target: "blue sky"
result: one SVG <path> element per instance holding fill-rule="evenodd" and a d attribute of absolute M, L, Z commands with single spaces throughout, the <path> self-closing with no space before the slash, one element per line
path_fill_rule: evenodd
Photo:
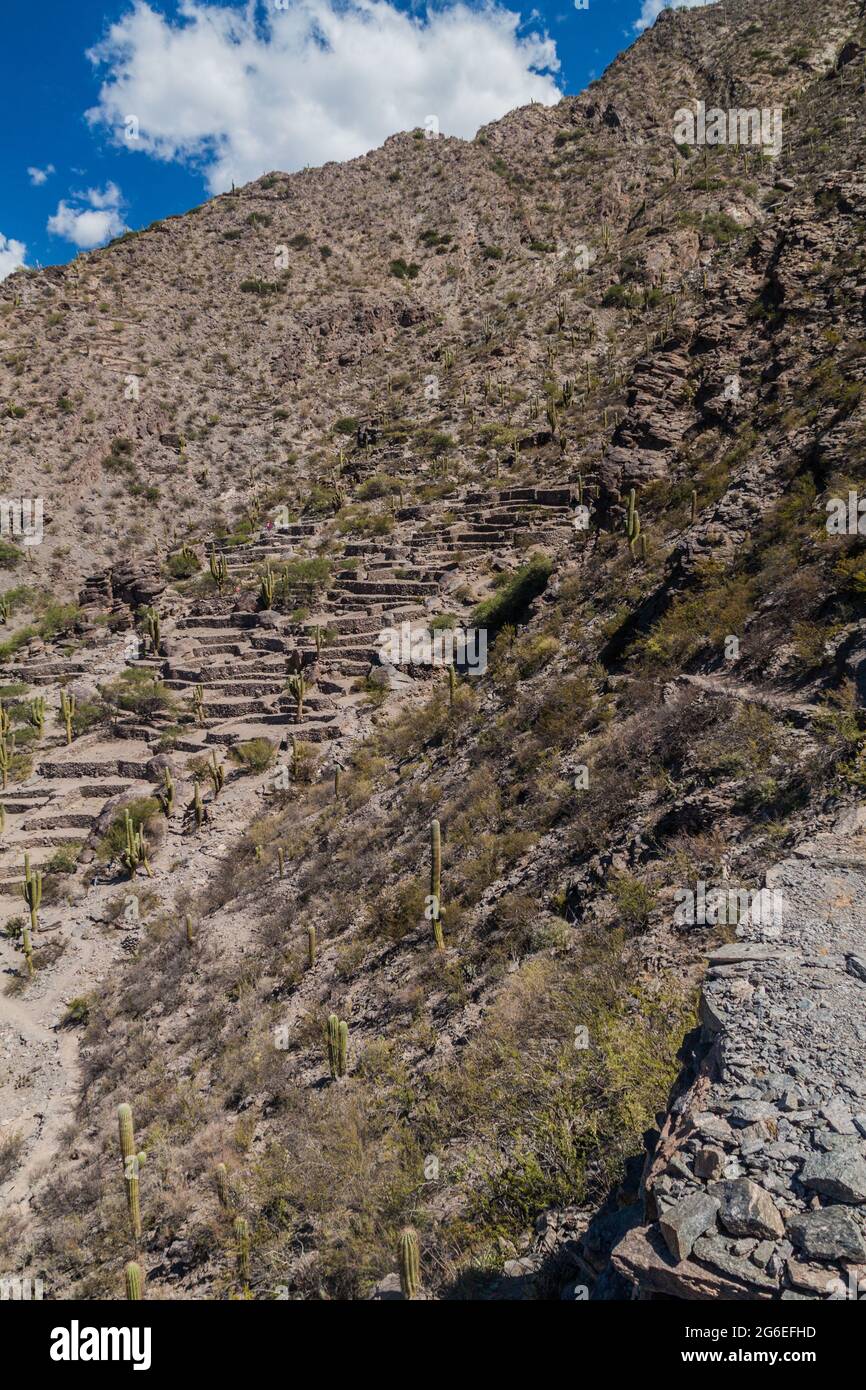
<path fill-rule="evenodd" d="M 5 8 L 0 76 L 3 139 L 0 151 L 0 279 L 20 264 L 59 263 L 125 230 L 192 207 L 214 193 L 274 168 L 289 170 L 364 153 L 396 130 L 412 128 L 435 116 L 443 133 L 471 136 L 479 125 L 532 98 L 548 102 L 586 87 L 662 8 L 663 0 L 586 0 L 521 4 L 516 0 L 465 0 L 429 7 L 403 0 L 72 0 L 44 0 Z"/>

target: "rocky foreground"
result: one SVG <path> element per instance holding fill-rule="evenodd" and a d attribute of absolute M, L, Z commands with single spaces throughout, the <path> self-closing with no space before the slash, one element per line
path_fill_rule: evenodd
<path fill-rule="evenodd" d="M 739 926 L 737 942 L 712 952 L 701 996 L 701 1032 L 691 1072 L 684 1079 L 648 1160 L 642 1180 L 644 1219 L 613 1248 L 613 1268 L 636 1285 L 639 1295 L 695 1299 L 858 1298 L 866 1286 L 866 1243 L 862 1216 L 866 1194 L 866 807 L 844 815 L 832 830 L 803 843 L 767 875 L 767 887 L 781 894 L 786 905 L 781 920 Z"/>

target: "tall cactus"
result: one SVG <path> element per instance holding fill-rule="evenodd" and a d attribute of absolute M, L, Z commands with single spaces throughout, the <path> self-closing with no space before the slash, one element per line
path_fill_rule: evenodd
<path fill-rule="evenodd" d="M 697 520 L 698 510 L 698 496 L 696 488 L 691 490 L 691 523 L 695 524 Z"/>
<path fill-rule="evenodd" d="M 14 747 L 14 735 L 11 740 L 7 740 L 5 736 L 0 736 L 0 774 L 2 774 L 2 789 L 6 790 L 8 783 L 8 778 L 12 765 L 12 759 Z"/>
<path fill-rule="evenodd" d="M 218 797 L 223 788 L 225 781 L 225 769 L 223 763 L 217 764 L 215 753 L 213 750 L 211 756 L 211 760 L 207 768 L 207 774 L 211 781 L 213 787 L 215 800 Z"/>
<path fill-rule="evenodd" d="M 223 590 L 228 578 L 228 571 L 226 559 L 222 552 L 217 553 L 212 545 L 209 557 L 209 566 L 211 575 L 217 586 L 221 598 Z"/>
<path fill-rule="evenodd" d="M 193 688 L 193 712 L 197 725 L 200 727 L 204 725 L 206 721 L 206 713 L 204 699 L 204 689 L 203 685 L 199 683 Z"/>
<path fill-rule="evenodd" d="M 305 680 L 302 673 L 298 673 L 290 676 L 287 682 L 287 688 L 291 696 L 296 700 L 297 708 L 296 720 L 300 723 L 303 718 L 303 704 L 307 689 Z"/>
<path fill-rule="evenodd" d="M 635 545 L 641 532 L 641 523 L 636 507 L 636 493 L 633 487 L 629 492 L 626 521 L 626 534 L 628 542 L 633 554 Z"/>
<path fill-rule="evenodd" d="M 5 806 L 0 802 L 0 836 L 5 832 L 6 824 L 6 813 Z"/>
<path fill-rule="evenodd" d="M 205 819 L 205 810 L 201 795 L 200 784 L 197 777 L 194 781 L 194 794 L 192 808 L 197 830 L 200 829 Z"/>
<path fill-rule="evenodd" d="M 137 1152 L 135 1148 L 133 1114 L 130 1105 L 122 1102 L 117 1108 L 119 1135 L 124 1180 L 126 1188 L 128 1210 L 133 1234 L 136 1240 L 141 1239 L 142 1229 L 139 1184 L 139 1173 L 146 1156 L 144 1151 Z"/>
<path fill-rule="evenodd" d="M 229 1211 L 231 1206 L 230 1191 L 226 1164 L 222 1162 L 215 1165 L 214 1174 L 214 1178 L 215 1186 L 219 1202 L 222 1208 Z"/>
<path fill-rule="evenodd" d="M 39 696 L 31 700 L 27 713 L 27 720 L 31 727 L 35 728 L 40 739 L 43 737 L 46 715 L 46 704 L 44 696 Z"/>
<path fill-rule="evenodd" d="M 278 876 L 281 881 L 284 877 L 284 850 L 282 846 L 278 846 L 277 849 L 278 871 Z"/>
<path fill-rule="evenodd" d="M 159 614 L 155 607 L 151 606 L 145 609 L 144 620 L 144 625 L 151 642 L 151 650 L 153 655 L 159 655 L 161 640 L 161 622 Z"/>
<path fill-rule="evenodd" d="M 195 935 L 193 930 L 192 919 L 191 915 L 187 913 L 185 916 L 185 935 L 187 946 L 192 947 L 195 943 Z"/>
<path fill-rule="evenodd" d="M 317 949 L 317 931 L 315 926 L 312 925 L 307 928 L 308 952 L 308 962 L 310 969 L 315 965 Z"/>
<path fill-rule="evenodd" d="M 415 1300 L 420 1289 L 420 1257 L 418 1235 L 414 1228 L 406 1226 L 401 1233 L 399 1243 L 399 1270 L 401 1289 L 406 1300 Z"/>
<path fill-rule="evenodd" d="M 438 949 L 444 949 L 444 939 L 441 918 L 441 832 L 439 820 L 435 819 L 431 821 L 431 866 L 430 889 L 430 908 L 433 925 L 435 942 Z"/>
<path fill-rule="evenodd" d="M 125 1267 L 125 1276 L 126 1298 L 130 1301 L 139 1301 L 143 1299 L 143 1272 L 140 1265 L 135 1262 L 128 1262 Z"/>
<path fill-rule="evenodd" d="M 142 827 L 136 829 L 128 808 L 124 812 L 124 825 L 126 836 L 126 844 L 120 856 L 121 861 L 128 873 L 130 878 L 134 877 L 137 866 L 142 865 L 145 869 L 148 877 L 152 877 L 152 873 L 148 858 L 148 848 Z"/>
<path fill-rule="evenodd" d="M 263 609 L 272 609 L 276 590 L 276 579 L 269 565 L 260 576 L 259 603 Z"/>
<path fill-rule="evenodd" d="M 43 879 L 41 871 L 31 872 L 29 854 L 25 852 L 24 861 L 24 880 L 21 886 L 23 896 L 29 912 L 29 924 L 25 924 L 22 935 L 22 942 L 28 976 L 32 979 L 34 972 L 32 938 L 38 928 L 38 913 L 42 898 Z"/>
<path fill-rule="evenodd" d="M 73 736 L 72 727 L 72 723 L 76 709 L 76 698 L 74 694 L 70 694 L 65 689 L 61 691 L 61 714 L 65 725 L 66 739 L 67 745 L 71 744 Z"/>
<path fill-rule="evenodd" d="M 166 767 L 163 771 L 163 786 L 157 794 L 162 810 L 166 817 L 170 818 L 173 812 L 175 795 L 175 789 L 170 769 Z"/>
<path fill-rule="evenodd" d="M 242 1289 L 246 1291 L 249 1285 L 250 1275 L 250 1239 L 249 1224 L 245 1218 L 239 1216 L 235 1219 L 234 1226 L 238 1279 Z"/>
<path fill-rule="evenodd" d="M 12 723 L 11 716 L 5 708 L 2 700 L 0 700 L 0 739 L 5 739 L 10 732 Z"/>
<path fill-rule="evenodd" d="M 328 1019 L 328 1054 L 329 1066 L 332 1078 L 337 1079 L 345 1077 L 347 1068 L 348 1034 L 348 1024 L 344 1021 L 338 1019 L 337 1015 L 331 1014 Z"/>

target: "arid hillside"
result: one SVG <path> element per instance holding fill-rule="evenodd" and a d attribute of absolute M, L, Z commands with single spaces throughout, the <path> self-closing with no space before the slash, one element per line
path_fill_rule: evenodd
<path fill-rule="evenodd" d="M 862 123 L 866 29 L 858 3 L 733 3 L 668 12 L 582 96 L 513 112 L 467 142 L 408 131 L 352 163 L 267 177 L 56 269 L 15 273 L 0 288 L 0 464 L 5 497 L 44 500 L 44 538 L 3 536 L 0 897 L 5 994 L 0 998 L 0 1242 L 6 1266 L 45 1280 L 53 1297 L 123 1297 L 125 1264 L 139 1264 L 147 1298 L 385 1298 L 414 1293 L 411 1228 L 420 1243 L 420 1296 L 435 1298 L 811 1297 L 866 1259 L 860 1203 L 866 1099 L 857 1082 L 866 927 L 856 906 L 866 874 L 859 802 L 866 779 L 866 544 L 855 511 L 866 471 L 866 183 Z M 763 111 L 766 138 L 676 139 L 678 112 Z M 684 918 L 678 907 L 708 889 L 733 890 L 737 911 Z M 451 638 L 454 664 L 414 659 L 405 641 Z M 753 895 L 778 883 L 787 895 L 778 916 L 763 922 Z M 828 503 L 854 494 L 852 525 L 828 529 Z M 121 1164 L 116 1107 L 129 1104 L 134 1128 Z M 463 629 L 484 633 L 488 661 L 467 661 Z M 847 1036 L 843 1070 L 826 1054 L 833 1034 Z"/>

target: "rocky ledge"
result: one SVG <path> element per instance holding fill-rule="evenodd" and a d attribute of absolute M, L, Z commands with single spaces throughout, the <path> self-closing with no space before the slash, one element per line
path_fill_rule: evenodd
<path fill-rule="evenodd" d="M 648 1155 L 641 1184 L 642 1218 L 612 1249 L 612 1266 L 639 1299 L 836 1299 L 866 1296 L 866 806 L 845 812 L 832 831 L 815 836 L 768 873 L 766 883 L 776 910 L 753 913 L 737 926 L 737 941 L 712 953 L 702 991 L 700 1036 L 690 1066 L 681 1076 L 661 1131 Z"/>

